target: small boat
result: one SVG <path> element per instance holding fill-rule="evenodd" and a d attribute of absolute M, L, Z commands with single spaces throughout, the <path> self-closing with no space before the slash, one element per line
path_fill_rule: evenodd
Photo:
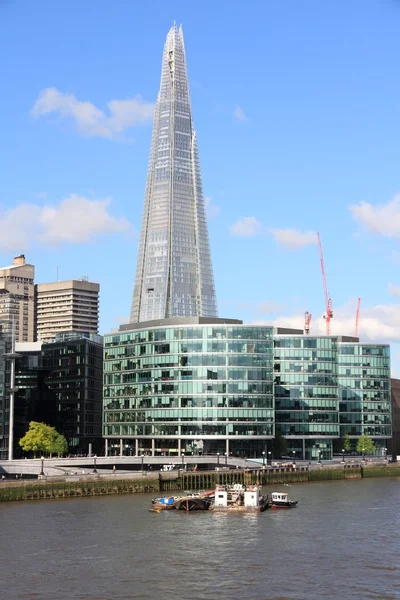
<path fill-rule="evenodd" d="M 217 485 L 215 490 L 214 501 L 209 510 L 217 512 L 263 512 L 270 506 L 267 497 L 261 494 L 261 488 L 257 485 L 244 486 L 240 484 L 235 484 L 231 485 Z"/>
<path fill-rule="evenodd" d="M 167 497 L 163 496 L 161 497 L 155 498 L 151 500 L 152 505 L 152 509 L 157 511 L 162 510 L 168 510 L 175 509 L 174 503 L 181 497 L 179 496 L 173 496 Z"/>
<path fill-rule="evenodd" d="M 298 502 L 297 500 L 289 500 L 288 493 L 284 492 L 273 492 L 268 499 L 270 505 L 272 509 L 278 509 L 293 508 L 297 506 Z"/>

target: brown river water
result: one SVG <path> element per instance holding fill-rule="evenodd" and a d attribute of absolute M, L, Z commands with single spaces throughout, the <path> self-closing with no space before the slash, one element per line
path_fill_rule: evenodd
<path fill-rule="evenodd" d="M 300 484 L 281 487 L 300 502 L 298 508 L 287 511 L 267 511 L 261 514 L 190 513 L 174 511 L 148 512 L 151 496 L 147 494 L 123 496 L 7 503 L 0 503 L 0 600 L 162 600 L 243 600 L 400 599 L 400 478 L 378 479 Z M 269 486 L 268 492 L 281 490 L 279 486 Z"/>

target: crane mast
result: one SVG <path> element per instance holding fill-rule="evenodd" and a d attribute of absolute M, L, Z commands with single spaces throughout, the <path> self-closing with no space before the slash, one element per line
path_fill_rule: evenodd
<path fill-rule="evenodd" d="M 310 325 L 312 317 L 312 316 L 307 310 L 305 313 L 304 332 L 305 335 L 309 335 L 310 331 Z"/>
<path fill-rule="evenodd" d="M 359 336 L 359 322 L 360 308 L 361 298 L 358 298 L 357 305 L 356 315 L 355 326 L 355 333 L 354 337 L 358 338 Z"/>
<path fill-rule="evenodd" d="M 326 335 L 329 336 L 330 334 L 330 322 L 333 317 L 332 301 L 328 292 L 325 270 L 323 254 L 322 245 L 319 232 L 318 234 L 317 232 L 320 260 L 321 269 L 323 284 L 325 300 L 325 312 L 324 316 L 326 327 Z"/>

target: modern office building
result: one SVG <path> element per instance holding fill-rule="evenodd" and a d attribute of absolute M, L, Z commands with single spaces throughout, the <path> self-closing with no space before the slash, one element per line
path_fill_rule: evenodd
<path fill-rule="evenodd" d="M 240 320 L 218 318 L 196 142 L 191 113 L 182 30 L 174 26 L 168 34 L 163 55 L 161 85 L 156 107 L 148 177 L 130 322 L 104 337 L 104 432 L 106 453 L 167 455 L 177 457 L 185 453 L 208 453 L 249 457 L 270 456 L 282 441 L 289 456 L 308 460 L 331 457 L 347 432 L 354 445 L 363 432 L 374 438 L 378 447 L 385 448 L 390 434 L 390 359 L 388 346 L 360 344 L 357 339 L 333 336 L 311 337 L 298 330 L 243 324 Z"/>
<path fill-rule="evenodd" d="M 354 338 L 305 336 L 298 330 L 244 325 L 238 320 L 176 318 L 167 320 L 122 326 L 118 333 L 106 335 L 104 341 L 104 432 L 107 452 L 165 454 L 173 456 L 196 452 L 228 454 L 250 457 L 272 454 L 276 435 L 284 436 L 288 455 L 307 460 L 331 458 L 336 444 L 347 432 L 354 445 L 363 432 L 373 438 L 378 448 L 384 448 L 391 435 L 390 412 L 390 362 L 388 346 L 358 343 Z"/>
<path fill-rule="evenodd" d="M 46 378 L 46 384 L 54 395 L 56 407 L 56 428 L 67 437 L 70 453 L 87 453 L 90 443 L 94 452 L 99 452 L 103 445 L 101 442 L 102 416 L 103 374 L 103 340 L 101 336 L 94 334 L 67 333 L 69 334 L 58 334 L 54 342 L 42 345 L 42 356 L 49 373 Z"/>
<path fill-rule="evenodd" d="M 131 323 L 174 317 L 193 317 L 198 316 L 217 317 L 217 307 L 199 162 L 196 135 L 193 124 L 182 29 L 174 25 L 168 33 L 163 52 L 160 89 L 156 103 L 151 150 L 133 296 L 130 319 Z"/>
<path fill-rule="evenodd" d="M 344 336 L 317 337 L 291 334 L 274 336 L 274 377 L 275 417 L 276 429 L 286 438 L 291 455 L 307 459 L 331 458 L 334 451 L 340 453 L 344 435 L 348 434 L 355 450 L 357 440 L 363 433 L 373 438 L 378 448 L 385 448 L 391 434 L 390 383 L 390 361 L 389 346 L 358 343 L 358 339 Z"/>
<path fill-rule="evenodd" d="M 72 331 L 80 333 L 98 333 L 99 315 L 99 283 L 89 282 L 86 277 L 82 279 L 40 284 L 36 285 L 36 339 L 43 342 L 53 341 L 58 333 L 67 333 Z"/>
<path fill-rule="evenodd" d="M 83 335 L 70 333 L 57 336 L 54 342 L 46 344 L 40 342 L 30 343 L 16 343 L 16 350 L 19 356 L 16 361 L 16 386 L 14 416 L 14 443 L 13 454 L 15 458 L 22 457 L 23 453 L 18 443 L 29 427 L 30 420 L 43 422 L 54 427 L 67 438 L 70 454 L 87 453 L 91 443 L 94 452 L 99 452 L 103 449 L 102 432 L 102 390 L 103 346 L 101 336 L 90 334 Z M 9 404 L 2 396 L 2 371 L 0 372 L 0 459 L 8 458 L 9 418 Z M 0 369 L 2 365 L 1 360 L 1 338 L 0 341 Z"/>
<path fill-rule="evenodd" d="M 0 458 L 7 458 L 8 442 L 8 432 L 7 428 L 9 422 L 8 417 L 9 403 L 6 390 L 6 362 L 4 355 L 6 352 L 6 344 L 5 337 L 2 332 L 2 327 L 0 323 Z"/>
<path fill-rule="evenodd" d="M 391 392 L 392 414 L 392 439 L 389 443 L 388 448 L 390 454 L 394 457 L 400 456 L 400 379 L 391 379 Z"/>
<path fill-rule="evenodd" d="M 33 265 L 27 264 L 24 255 L 19 255 L 14 258 L 12 265 L 6 267 L 0 268 L 0 324 L 6 340 L 10 340 L 13 328 L 15 333 L 15 340 L 19 342 L 30 342 L 34 341 L 34 277 L 35 269 Z"/>

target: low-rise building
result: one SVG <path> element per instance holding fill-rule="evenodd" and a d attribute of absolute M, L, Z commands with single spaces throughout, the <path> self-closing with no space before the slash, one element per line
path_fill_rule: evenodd
<path fill-rule="evenodd" d="M 88 453 L 90 443 L 94 452 L 99 452 L 103 449 L 102 432 L 102 383 L 103 349 L 101 336 L 90 334 L 84 335 L 73 333 L 59 335 L 54 342 L 46 344 L 40 342 L 15 344 L 17 353 L 15 377 L 14 440 L 14 458 L 22 457 L 23 453 L 18 443 L 29 427 L 30 420 L 43 422 L 54 427 L 67 438 L 70 453 Z M 9 401 L 8 396 L 2 401 L 1 373 L 0 376 L 0 459 L 8 458 L 9 418 Z"/>
<path fill-rule="evenodd" d="M 239 320 L 177 317 L 170 319 L 123 325 L 118 332 L 105 335 L 104 342 L 104 433 L 107 450 L 114 453 L 141 453 L 178 455 L 185 453 L 201 452 L 225 455 L 233 454 L 245 457 L 261 456 L 263 451 L 268 458 L 273 451 L 273 439 L 282 435 L 286 440 L 288 455 L 306 460 L 331 458 L 337 445 L 341 445 L 344 435 L 348 434 L 354 447 L 358 438 L 365 433 L 374 439 L 379 452 L 383 452 L 391 435 L 390 380 L 390 346 L 359 343 L 357 339 L 343 336 L 304 336 L 303 331 L 244 324 Z"/>

